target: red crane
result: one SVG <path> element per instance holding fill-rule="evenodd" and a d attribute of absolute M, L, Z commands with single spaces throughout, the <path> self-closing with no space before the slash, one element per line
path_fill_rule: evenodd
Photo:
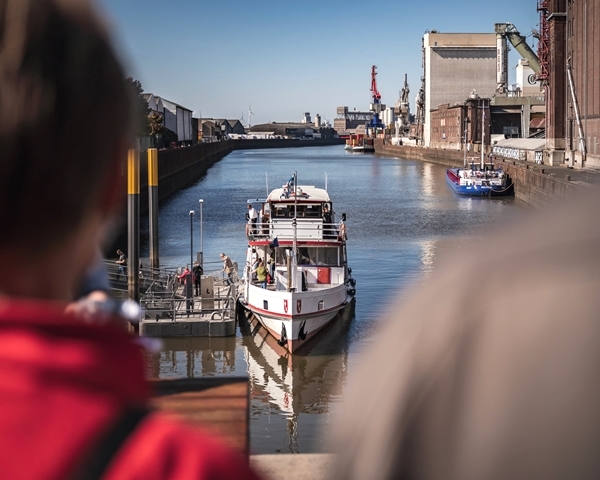
<path fill-rule="evenodd" d="M 371 76 L 372 78 L 370 91 L 372 92 L 373 96 L 373 103 L 379 103 L 380 99 L 381 99 L 381 95 L 377 88 L 377 84 L 376 79 L 377 72 L 376 70 L 377 68 L 374 64 L 372 67 L 372 71 Z"/>

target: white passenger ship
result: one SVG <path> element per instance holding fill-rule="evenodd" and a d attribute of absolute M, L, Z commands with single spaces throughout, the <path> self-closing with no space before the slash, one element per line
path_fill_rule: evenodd
<path fill-rule="evenodd" d="M 298 186 L 296 173 L 285 186 L 272 191 L 265 200 L 248 201 L 256 207 L 260 203 L 260 215 L 256 222 L 247 224 L 248 247 L 242 292 L 240 302 L 275 338 L 278 344 L 294 352 L 330 322 L 354 299 L 355 283 L 347 264 L 345 214 L 341 214 L 341 222 L 336 222 L 332 204 L 327 191 L 313 186 Z M 265 288 L 253 278 L 253 266 L 257 257 L 262 259 L 270 277 Z"/>

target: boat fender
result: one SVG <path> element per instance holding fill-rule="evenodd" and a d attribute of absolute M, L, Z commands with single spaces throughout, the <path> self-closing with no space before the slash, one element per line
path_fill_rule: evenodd
<path fill-rule="evenodd" d="M 288 341 L 286 328 L 284 323 L 282 323 L 282 327 L 280 339 L 276 342 L 281 346 L 285 346 L 287 344 L 287 340 Z"/>
<path fill-rule="evenodd" d="M 351 279 L 350 277 L 349 282 L 352 286 L 355 286 L 356 284 L 356 280 L 352 278 Z"/>

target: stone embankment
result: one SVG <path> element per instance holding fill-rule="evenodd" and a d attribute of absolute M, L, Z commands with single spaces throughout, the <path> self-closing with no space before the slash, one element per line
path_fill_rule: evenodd
<path fill-rule="evenodd" d="M 515 197 L 536 208 L 542 208 L 553 200 L 569 197 L 587 187 L 600 184 L 600 175 L 597 171 L 583 170 L 576 170 L 562 166 L 550 167 L 526 161 L 516 161 L 494 157 L 494 164 L 502 167 L 514 183 Z M 399 158 L 429 162 L 450 167 L 462 167 L 464 160 L 464 152 L 457 151 L 409 146 L 395 146 L 387 144 L 378 138 L 375 142 L 375 153 Z"/>

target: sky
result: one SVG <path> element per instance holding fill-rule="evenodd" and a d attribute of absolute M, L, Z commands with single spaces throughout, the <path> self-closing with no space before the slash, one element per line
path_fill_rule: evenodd
<path fill-rule="evenodd" d="M 212 0 L 95 0 L 100 9 L 106 16 L 128 75 L 140 80 L 145 92 L 153 93 L 192 110 L 195 117 L 241 119 L 246 126 L 251 108 L 251 123 L 301 121 L 304 111 L 333 123 L 338 105 L 367 111 L 371 100 L 371 66 L 376 64 L 378 88 L 384 104 L 392 106 L 397 100 L 407 73 L 412 113 L 422 74 L 421 45 L 423 34 L 433 29 L 441 33 L 465 32 L 494 33 L 494 23 L 512 22 L 535 50 L 537 46 L 531 35 L 532 28 L 538 30 L 539 18 L 535 0 L 508 0 L 495 4 L 473 0 L 420 0 L 415 1 L 383 0 L 372 2 L 349 0 Z M 514 83 L 518 54 L 509 46 L 509 83 Z"/>

